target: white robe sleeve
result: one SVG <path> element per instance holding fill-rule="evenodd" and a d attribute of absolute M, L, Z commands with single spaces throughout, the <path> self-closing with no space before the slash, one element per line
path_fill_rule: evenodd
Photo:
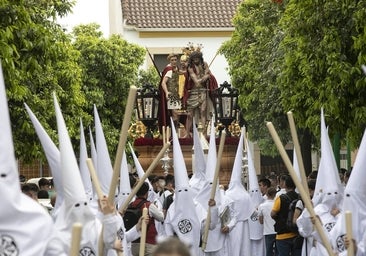
<path fill-rule="evenodd" d="M 228 205 L 230 213 L 231 220 L 230 221 L 227 226 L 228 226 L 229 230 L 231 231 L 235 226 L 237 222 L 236 214 L 233 208 L 233 204 L 229 204 L 231 205 Z"/>
<path fill-rule="evenodd" d="M 357 243 L 357 249 L 356 256 L 365 256 L 366 254 L 366 231 L 364 231 L 364 233 L 360 242 Z"/>
<path fill-rule="evenodd" d="M 172 236 L 174 236 L 174 228 L 171 222 L 172 222 L 172 215 L 174 215 L 174 201 L 171 206 L 169 208 L 167 212 L 166 217 L 164 221 L 164 225 L 165 234 L 167 237 Z"/>
<path fill-rule="evenodd" d="M 313 225 L 310 219 L 309 213 L 308 212 L 306 208 L 301 215 L 300 215 L 296 221 L 296 222 L 298 229 L 299 234 L 303 237 L 309 237 L 312 235 L 313 229 Z"/>
<path fill-rule="evenodd" d="M 216 227 L 219 222 L 219 218 L 218 207 L 216 206 L 212 207 L 211 208 L 211 217 L 210 230 L 212 230 Z"/>
<path fill-rule="evenodd" d="M 209 225 L 209 230 L 214 230 L 218 222 L 218 208 L 215 206 L 212 207 L 209 207 L 211 216 L 210 227 Z M 205 214 L 204 218 L 202 218 L 201 225 L 201 233 L 203 234 L 205 228 L 207 217 L 207 211 L 201 214 Z"/>
<path fill-rule="evenodd" d="M 52 236 L 49 241 L 44 255 L 47 256 L 67 256 L 68 254 L 68 252 L 66 252 L 66 247 L 63 242 L 57 234 L 58 234 L 58 231 L 55 230 L 55 232 L 53 232 Z"/>
<path fill-rule="evenodd" d="M 119 228 L 119 216 L 115 214 L 108 214 L 103 216 L 103 241 L 106 249 L 110 249 L 113 248 L 115 240 L 116 240 L 117 236 L 117 232 Z"/>
<path fill-rule="evenodd" d="M 149 207 L 149 213 L 150 217 L 152 217 L 156 220 L 160 221 L 160 222 L 164 221 L 164 214 L 162 210 L 159 210 L 157 206 L 151 203 Z"/>
<path fill-rule="evenodd" d="M 131 242 L 139 238 L 141 235 L 139 231 L 138 232 L 135 225 L 134 227 L 130 229 L 130 230 L 126 232 L 126 240 L 127 242 Z"/>

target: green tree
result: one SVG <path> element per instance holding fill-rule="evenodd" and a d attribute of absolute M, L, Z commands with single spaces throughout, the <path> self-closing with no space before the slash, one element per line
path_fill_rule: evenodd
<path fill-rule="evenodd" d="M 249 132 L 253 139 L 257 139 L 264 153 L 274 153 L 273 148 L 264 124 L 265 119 L 273 122 L 284 143 L 289 141 L 286 112 L 292 109 L 299 132 L 304 135 L 304 142 L 310 142 L 310 138 L 315 136 L 314 145 L 319 142 L 320 118 L 320 107 L 325 107 L 326 121 L 330 128 L 330 136 L 338 134 L 352 142 L 353 148 L 358 145 L 365 126 L 366 104 L 364 95 L 365 91 L 366 79 L 360 68 L 366 61 L 365 48 L 366 36 L 365 1 L 313 1 L 309 0 L 299 1 L 275 1 L 254 0 L 242 2 L 234 19 L 235 31 L 231 40 L 223 44 L 222 51 L 228 59 L 233 83 L 241 92 L 240 103 L 249 126 Z"/>
<path fill-rule="evenodd" d="M 86 115 L 80 108 L 85 104 L 85 100 L 80 90 L 81 82 L 80 70 L 77 64 L 78 53 L 72 47 L 69 39 L 59 25 L 55 22 L 56 16 L 63 16 L 67 14 L 72 6 L 70 1 L 53 0 L 47 1 L 4 0 L 0 2 L 0 56 L 2 63 L 9 105 L 16 154 L 19 159 L 30 161 L 42 156 L 43 152 L 22 103 L 26 103 L 31 107 L 53 139 L 57 141 L 53 102 L 52 97 L 52 92 L 56 92 L 72 137 L 76 134 L 77 130 L 73 129 L 79 121 L 73 117 Z"/>
<path fill-rule="evenodd" d="M 279 45 L 284 35 L 277 24 L 284 10 L 283 6 L 275 4 L 269 1 L 258 0 L 260 1 L 244 1 L 240 6 L 233 20 L 235 30 L 231 39 L 223 44 L 221 51 L 228 60 L 233 86 L 239 89 L 240 93 L 239 99 L 239 103 L 245 118 L 248 124 L 247 128 L 250 135 L 250 139 L 257 141 L 261 149 L 263 154 L 273 155 L 277 152 L 264 121 L 272 121 L 282 137 L 287 139 L 289 134 L 283 127 L 288 124 L 281 104 L 280 93 L 276 84 L 276 77 L 280 70 L 280 66 L 277 65 L 278 58 L 281 57 L 278 49 Z"/>
<path fill-rule="evenodd" d="M 136 85 L 137 87 L 141 87 L 146 84 L 150 84 L 158 88 L 160 80 L 160 76 L 159 75 L 154 67 L 155 66 L 151 66 L 146 70 L 140 69 L 139 71 L 137 84 Z"/>
<path fill-rule="evenodd" d="M 139 66 L 143 63 L 145 52 L 144 48 L 129 43 L 117 35 L 112 35 L 109 39 L 103 38 L 98 25 L 94 24 L 76 26 L 73 31 L 74 42 L 73 44 L 76 50 L 80 51 L 79 65 L 82 70 L 82 75 L 83 89 L 89 106 L 85 110 L 92 113 L 92 104 L 96 105 L 102 122 L 105 135 L 112 156 L 116 149 L 128 94 L 130 86 L 135 85 L 137 81 L 138 71 Z"/>
<path fill-rule="evenodd" d="M 366 1 L 290 1 L 282 18 L 281 23 L 285 36 L 280 46 L 284 53 L 284 60 L 277 80 L 280 89 L 283 106 L 287 109 L 294 109 L 296 119 L 300 127 L 309 128 L 319 139 L 320 127 L 320 108 L 324 107 L 326 115 L 326 121 L 329 128 L 330 137 L 338 134 L 352 142 L 353 148 L 358 146 L 362 134 L 365 128 L 366 108 L 366 99 L 362 96 L 366 91 L 366 84 L 365 77 L 360 68 L 366 61 L 365 48 L 365 30 L 366 24 L 365 15 Z"/>

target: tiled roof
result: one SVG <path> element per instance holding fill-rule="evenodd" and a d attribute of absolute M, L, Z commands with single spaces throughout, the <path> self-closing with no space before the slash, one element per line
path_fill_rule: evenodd
<path fill-rule="evenodd" d="M 229 28 L 233 27 L 232 20 L 237 7 L 241 0 L 182 0 L 178 1 L 168 0 L 122 0 L 123 17 L 126 25 L 134 26 L 138 29 L 189 29 L 212 28 Z"/>

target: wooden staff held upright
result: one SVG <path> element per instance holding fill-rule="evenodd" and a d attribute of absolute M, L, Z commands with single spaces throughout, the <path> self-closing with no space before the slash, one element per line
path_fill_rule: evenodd
<path fill-rule="evenodd" d="M 287 114 L 291 132 L 293 142 L 296 155 L 298 162 L 301 180 L 302 183 L 304 188 L 308 195 L 309 195 L 309 191 L 307 183 L 307 180 L 305 172 L 301 150 L 297 134 L 296 129 L 296 128 L 292 112 L 290 110 Z"/>
<path fill-rule="evenodd" d="M 324 246 L 330 256 L 333 256 L 334 254 L 330 243 L 324 232 L 323 227 L 318 217 L 316 217 L 312 203 L 297 175 L 288 156 L 282 143 L 272 123 L 267 121 L 267 127 L 273 139 L 282 158 L 288 170 L 290 175 L 294 182 L 298 190 L 305 205 L 309 212 L 310 216 L 314 219 L 315 223 L 315 227 L 317 230 L 320 236 Z"/>
<path fill-rule="evenodd" d="M 218 181 L 219 172 L 221 164 L 221 159 L 225 142 L 226 134 L 224 130 L 221 135 L 218 154 L 217 159 L 214 177 L 213 181 L 210 195 L 210 199 L 215 199 L 215 195 Z M 208 208 L 204 232 L 202 240 L 202 245 L 201 247 L 204 251 L 207 245 L 207 241 L 210 223 L 211 221 L 211 206 L 208 207 Z"/>
<path fill-rule="evenodd" d="M 117 151 L 114 165 L 113 170 L 113 174 L 109 191 L 108 198 L 108 199 L 111 204 L 114 203 L 115 194 L 117 186 L 121 165 L 122 159 L 122 155 L 125 150 L 126 143 L 127 139 L 128 130 L 130 123 L 136 96 L 137 90 L 136 86 L 131 86 L 130 88 L 126 106 L 125 109 L 125 113 L 123 119 Z"/>
<path fill-rule="evenodd" d="M 72 229 L 71 245 L 70 250 L 70 256 L 79 256 L 80 245 L 82 232 L 82 224 L 78 222 L 77 222 L 73 224 Z"/>
<path fill-rule="evenodd" d="M 147 225 L 145 220 L 146 220 L 148 212 L 148 210 L 145 205 L 142 212 L 143 220 L 141 226 L 141 231 L 140 244 L 139 255 L 145 255 L 145 249 L 146 239 Z"/>

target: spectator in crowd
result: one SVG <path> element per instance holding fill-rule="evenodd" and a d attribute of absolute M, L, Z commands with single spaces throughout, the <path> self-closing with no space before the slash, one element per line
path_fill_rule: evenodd
<path fill-rule="evenodd" d="M 290 176 L 287 174 L 281 174 L 279 177 L 278 187 L 277 189 L 276 198 L 282 194 L 285 194 L 286 193 L 285 182 L 285 180 Z"/>
<path fill-rule="evenodd" d="M 37 194 L 37 198 L 40 199 L 49 199 L 49 195 L 47 191 L 45 190 L 39 190 Z"/>
<path fill-rule="evenodd" d="M 275 221 L 272 218 L 270 214 L 273 207 L 274 202 L 274 198 L 276 194 L 276 189 L 272 187 L 268 188 L 268 189 L 266 193 L 267 199 L 263 203 L 259 205 L 258 209 L 259 215 L 259 222 L 264 225 L 263 233 L 265 238 L 265 248 L 266 256 L 273 256 L 277 255 L 275 247 L 276 235 L 274 228 Z"/>
<path fill-rule="evenodd" d="M 276 175 L 277 174 L 271 173 L 270 177 L 269 175 L 268 178 L 269 179 L 271 184 L 270 186 L 276 188 L 277 192 L 279 190 L 278 185 L 278 179 Z"/>
<path fill-rule="evenodd" d="M 189 250 L 187 246 L 182 242 L 178 239 L 174 237 L 171 237 L 159 243 L 153 253 L 152 256 L 189 256 L 191 255 Z"/>
<path fill-rule="evenodd" d="M 164 216 L 163 212 L 156 207 L 153 203 L 147 200 L 149 189 L 149 184 L 145 181 L 136 194 L 137 198 L 131 204 L 131 206 L 136 207 L 140 206 L 141 211 L 145 206 L 148 210 L 149 218 L 149 222 L 147 226 L 146 236 L 145 255 L 151 255 L 154 249 L 157 242 L 156 238 L 158 234 L 155 225 L 155 219 L 159 221 L 164 221 Z M 139 241 L 137 241 L 132 243 L 132 254 L 137 256 L 139 252 L 140 245 Z M 141 205 L 141 204 L 142 201 L 146 202 Z"/>
<path fill-rule="evenodd" d="M 38 182 L 38 185 L 40 190 L 44 190 L 48 192 L 51 188 L 51 184 L 49 180 L 45 178 L 41 178 Z"/>
<path fill-rule="evenodd" d="M 270 180 L 266 178 L 261 178 L 263 179 L 260 179 L 258 183 L 259 183 L 259 188 L 262 195 L 266 200 L 266 198 L 267 194 L 266 196 L 268 190 L 271 186 L 271 184 Z"/>
<path fill-rule="evenodd" d="M 23 175 L 19 175 L 20 184 L 23 185 L 26 181 L 26 177 Z"/>
<path fill-rule="evenodd" d="M 298 195 L 295 191 L 296 187 L 292 179 L 289 175 L 281 175 L 281 179 L 283 188 L 285 189 L 286 193 L 276 197 L 271 213 L 271 217 L 275 220 L 275 231 L 277 232 L 276 239 L 276 245 L 279 256 L 286 256 L 290 255 L 295 256 L 301 256 L 301 249 L 294 248 L 294 244 L 295 240 L 298 235 L 288 229 L 286 224 L 289 210 L 289 205 L 293 200 L 298 199 Z"/>
<path fill-rule="evenodd" d="M 38 193 L 39 189 L 37 185 L 33 183 L 24 183 L 21 188 L 22 192 L 30 197 L 36 201 L 38 200 Z"/>
<path fill-rule="evenodd" d="M 318 171 L 313 171 L 308 175 L 307 179 L 308 177 L 308 180 L 315 180 L 316 181 L 318 173 Z"/>

